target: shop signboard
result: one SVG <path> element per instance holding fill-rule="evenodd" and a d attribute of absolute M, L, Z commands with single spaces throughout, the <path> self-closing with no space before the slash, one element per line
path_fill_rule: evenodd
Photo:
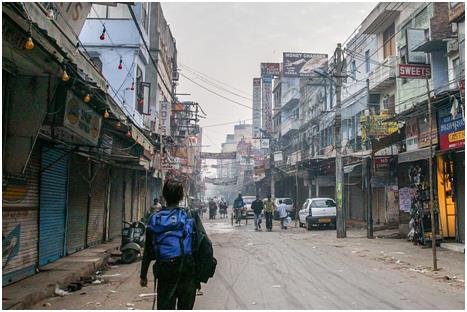
<path fill-rule="evenodd" d="M 438 124 L 439 126 L 439 132 L 440 150 L 446 150 L 459 148 L 463 148 L 465 145 L 465 123 L 463 119 L 462 114 L 457 114 L 455 118 L 453 118 L 449 111 L 449 107 L 439 112 Z"/>
<path fill-rule="evenodd" d="M 412 64 L 399 64 L 399 78 L 420 79 L 426 79 L 431 77 L 431 69 L 430 65 Z"/>
<path fill-rule="evenodd" d="M 162 135 L 171 135 L 171 127 L 170 123 L 171 111 L 171 104 L 167 101 L 161 101 L 160 104 L 160 115 L 159 113 L 160 119 L 160 128 Z"/>
<path fill-rule="evenodd" d="M 261 119 L 261 78 L 253 78 L 253 108 L 252 112 L 253 126 L 253 137 L 258 138 L 256 137 L 260 137 Z"/>
<path fill-rule="evenodd" d="M 390 158 L 392 156 L 375 156 L 374 161 L 374 166 L 376 171 L 385 171 L 389 170 L 389 166 Z"/>
<path fill-rule="evenodd" d="M 421 148 L 430 146 L 430 138 L 429 134 L 430 130 L 430 126 L 426 117 L 419 117 L 418 120 L 418 128 L 419 132 L 418 143 L 418 147 Z M 438 143 L 437 131 L 437 127 L 435 121 L 434 123 L 435 118 L 435 114 L 432 114 L 432 121 L 433 119 L 431 132 L 432 134 L 432 144 L 435 145 Z"/>
<path fill-rule="evenodd" d="M 399 130 L 398 122 L 392 122 L 384 121 L 389 117 L 386 115 L 371 115 L 367 116 L 360 116 L 362 142 L 366 142 L 367 137 L 376 138 L 381 138 L 389 135 Z"/>
<path fill-rule="evenodd" d="M 283 54 L 283 77 L 299 78 L 302 77 L 312 77 L 317 75 L 315 70 L 322 71 L 327 71 L 328 61 L 328 54 L 303 53 L 285 52 Z"/>
<path fill-rule="evenodd" d="M 64 127 L 71 131 L 86 141 L 94 145 L 98 145 L 102 122 L 102 117 L 95 112 L 79 98 L 71 92 L 68 92 L 66 100 L 64 119 Z"/>

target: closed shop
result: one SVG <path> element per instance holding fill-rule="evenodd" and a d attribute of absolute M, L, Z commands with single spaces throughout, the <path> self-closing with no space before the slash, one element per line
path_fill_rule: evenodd
<path fill-rule="evenodd" d="M 89 189 L 88 178 L 88 162 L 86 158 L 76 154 L 73 154 L 70 161 L 69 180 L 68 203 L 67 232 L 67 253 L 70 254 L 85 248 L 86 236 L 86 225 L 88 205 L 88 193 Z"/>
<path fill-rule="evenodd" d="M 3 174 L 2 203 L 2 286 L 10 284 L 35 273 L 38 254 L 38 223 L 39 199 L 40 149 L 36 147 L 33 152 L 28 163 L 24 176 L 20 177 L 9 177 Z"/>
<path fill-rule="evenodd" d="M 126 221 L 132 221 L 133 214 L 132 213 L 132 201 L 133 179 L 133 174 L 131 170 L 127 169 L 125 169 L 124 192 L 124 213 L 125 211 L 124 216 Z"/>
<path fill-rule="evenodd" d="M 44 265 L 54 261 L 65 255 L 65 238 L 67 187 L 68 167 L 69 157 L 66 151 L 45 146 L 42 147 L 41 162 L 40 195 L 40 207 L 39 218 L 40 222 L 39 233 L 39 265 Z"/>
<path fill-rule="evenodd" d="M 124 169 L 116 168 L 112 168 L 111 173 L 110 200 L 109 215 L 109 239 L 115 239 L 121 235 L 122 223 L 124 208 Z"/>
<path fill-rule="evenodd" d="M 88 246 L 92 246 L 102 242 L 104 236 L 105 208 L 106 202 L 107 176 L 106 165 L 95 163 L 92 166 L 93 170 L 92 171 L 89 210 L 88 222 L 87 241 Z"/>

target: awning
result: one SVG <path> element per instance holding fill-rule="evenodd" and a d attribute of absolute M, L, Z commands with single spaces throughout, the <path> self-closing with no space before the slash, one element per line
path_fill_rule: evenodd
<path fill-rule="evenodd" d="M 359 164 L 355 164 L 344 166 L 343 170 L 345 174 L 351 173 L 357 166 L 361 166 L 361 163 L 357 163 Z"/>
<path fill-rule="evenodd" d="M 336 182 L 336 177 L 334 176 L 318 176 L 312 181 L 312 185 L 317 185 L 321 187 L 326 187 L 335 186 Z"/>
<path fill-rule="evenodd" d="M 421 160 L 426 160 L 429 158 L 430 152 L 430 147 L 425 147 L 427 148 L 423 148 L 412 151 L 401 153 L 398 154 L 398 163 L 403 163 L 416 161 Z M 434 156 L 435 152 L 435 147 L 433 147 L 432 157 Z"/>

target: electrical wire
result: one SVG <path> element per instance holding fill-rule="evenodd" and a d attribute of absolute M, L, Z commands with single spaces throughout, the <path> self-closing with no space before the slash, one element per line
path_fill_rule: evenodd
<path fill-rule="evenodd" d="M 214 127 L 226 125 L 240 123 L 238 122 L 245 121 L 252 121 L 251 117 L 250 119 L 239 120 L 230 122 L 226 122 L 222 123 L 214 124 L 203 126 L 203 130 L 205 128 L 211 127 Z"/>

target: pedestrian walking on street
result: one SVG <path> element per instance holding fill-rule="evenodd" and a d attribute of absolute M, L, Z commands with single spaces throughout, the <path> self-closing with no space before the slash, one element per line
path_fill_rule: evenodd
<path fill-rule="evenodd" d="M 264 203 L 264 208 L 266 223 L 266 227 L 268 231 L 272 231 L 273 222 L 273 214 L 276 208 L 276 206 L 273 199 L 272 200 L 271 195 L 268 195 L 268 197 L 266 201 Z"/>
<path fill-rule="evenodd" d="M 262 219 L 261 217 L 262 211 L 264 207 L 263 203 L 260 199 L 259 194 L 258 196 L 257 194 L 256 199 L 251 205 L 252 208 L 255 216 L 255 231 L 261 231 L 261 223 Z"/>
<path fill-rule="evenodd" d="M 214 199 L 211 199 L 209 202 L 209 219 L 211 220 L 216 218 L 217 211 L 218 207 Z"/>
<path fill-rule="evenodd" d="M 278 213 L 281 223 L 281 229 L 287 229 L 287 225 L 285 225 L 286 218 L 288 217 L 287 209 L 287 205 L 281 200 L 279 200 L 279 204 L 277 208 Z"/>
<path fill-rule="evenodd" d="M 213 255 L 212 245 L 205 231 L 201 221 L 195 210 L 188 210 L 178 205 L 183 198 L 184 192 L 182 183 L 174 179 L 168 179 L 164 185 L 162 192 L 168 206 L 151 215 L 146 233 L 146 238 L 140 276 L 140 286 L 147 287 L 147 274 L 151 261 L 155 260 L 153 267 L 155 290 L 157 284 L 157 310 L 189 310 L 193 309 L 197 290 L 201 288 L 200 282 L 206 283 L 209 278 L 213 276 L 217 262 Z"/>

